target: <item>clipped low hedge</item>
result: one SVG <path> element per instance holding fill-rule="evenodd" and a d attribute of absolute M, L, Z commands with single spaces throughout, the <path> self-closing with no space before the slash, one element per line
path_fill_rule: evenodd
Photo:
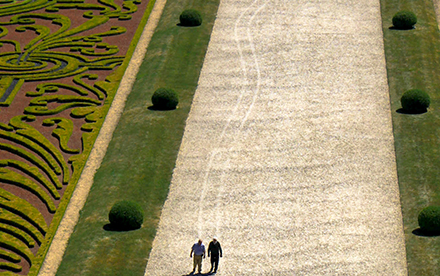
<path fill-rule="evenodd" d="M 409 11 L 398 11 L 394 16 L 392 20 L 393 24 L 393 26 L 397 29 L 404 30 L 413 29 L 415 24 L 417 23 L 417 18 L 415 14 L 413 12 Z"/>
<path fill-rule="evenodd" d="M 178 104 L 179 101 L 177 93 L 173 90 L 171 89 L 162 88 L 158 88 L 154 93 L 151 100 L 152 100 L 153 105 L 154 109 L 161 110 L 172 110 L 176 108 Z"/>
<path fill-rule="evenodd" d="M 418 89 L 413 89 L 406 91 L 401 98 L 401 102 L 404 112 L 415 114 L 419 113 L 423 113 L 427 111 L 427 109 L 430 105 L 431 99 L 430 101 L 430 97 L 425 91 Z"/>
<path fill-rule="evenodd" d="M 197 10 L 191 9 L 187 9 L 182 12 L 180 16 L 180 25 L 183 26 L 191 27 L 196 26 L 200 26 L 202 23 L 202 18 L 201 14 Z"/>
<path fill-rule="evenodd" d="M 440 206 L 429 206 L 425 208 L 419 213 L 418 220 L 418 222 L 421 229 L 424 233 L 433 234 L 440 234 Z"/>
<path fill-rule="evenodd" d="M 124 200 L 118 202 L 114 204 L 110 211 L 109 216 L 109 220 L 111 225 L 114 229 L 123 230 L 130 230 L 139 229 L 143 223 L 143 219 L 144 215 L 141 206 L 137 203 L 133 201 Z"/>

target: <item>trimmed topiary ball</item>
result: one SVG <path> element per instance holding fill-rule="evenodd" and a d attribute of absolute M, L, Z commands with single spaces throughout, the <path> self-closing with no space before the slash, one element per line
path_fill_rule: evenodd
<path fill-rule="evenodd" d="M 202 23 L 202 18 L 201 14 L 197 10 L 189 9 L 184 11 L 183 11 L 180 16 L 180 25 L 185 26 L 200 26 Z"/>
<path fill-rule="evenodd" d="M 130 201 L 124 200 L 125 201 L 120 201 L 114 204 L 110 211 L 109 216 L 110 225 L 116 229 L 125 230 L 132 230 L 140 228 L 143 222 L 143 211 L 140 205 L 134 201 Z"/>
<path fill-rule="evenodd" d="M 418 89 L 412 89 L 407 91 L 406 91 L 401 98 L 401 102 L 403 110 L 408 113 L 414 113 L 412 114 L 422 113 L 426 112 L 430 104 L 430 98 L 428 94 L 422 90 Z"/>
<path fill-rule="evenodd" d="M 440 206 L 429 206 L 425 208 L 419 213 L 418 220 L 419 225 L 422 231 L 426 233 L 439 234 L 440 232 Z"/>
<path fill-rule="evenodd" d="M 177 93 L 174 90 L 170 89 L 162 88 L 158 88 L 154 93 L 152 97 L 152 101 L 153 105 L 154 108 L 160 110 L 172 110 L 176 108 L 178 104 L 179 101 Z"/>
<path fill-rule="evenodd" d="M 398 29 L 405 30 L 412 29 L 417 22 L 417 18 L 415 14 L 413 12 L 407 11 L 398 11 L 394 16 L 392 20 L 393 24 L 394 27 Z"/>

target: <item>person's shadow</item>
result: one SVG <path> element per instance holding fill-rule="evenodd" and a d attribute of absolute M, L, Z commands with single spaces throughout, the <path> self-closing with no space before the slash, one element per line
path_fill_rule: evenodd
<path fill-rule="evenodd" d="M 194 273 L 190 272 L 192 273 L 181 275 L 184 276 L 201 276 L 206 275 L 204 276 L 209 275 L 215 275 L 217 274 L 212 272 L 210 273 Z"/>

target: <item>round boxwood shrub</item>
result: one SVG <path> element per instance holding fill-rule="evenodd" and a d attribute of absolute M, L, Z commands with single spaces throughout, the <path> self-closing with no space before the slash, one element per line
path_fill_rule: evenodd
<path fill-rule="evenodd" d="M 202 23 L 202 17 L 200 13 L 196 10 L 191 9 L 187 9 L 182 12 L 180 16 L 180 25 L 185 26 L 190 26 L 188 27 L 196 26 L 200 26 Z"/>
<path fill-rule="evenodd" d="M 419 213 L 418 220 L 418 222 L 421 230 L 425 233 L 432 234 L 439 234 L 440 232 L 440 206 L 429 206 L 425 208 Z"/>
<path fill-rule="evenodd" d="M 137 202 L 124 200 L 115 203 L 111 209 L 109 215 L 109 220 L 111 225 L 114 229 L 127 230 L 132 230 L 140 228 L 143 222 L 143 211 L 141 207 Z"/>
<path fill-rule="evenodd" d="M 428 94 L 422 90 L 418 89 L 413 89 L 406 91 L 401 98 L 401 102 L 402 106 L 404 112 L 411 113 L 422 113 L 426 112 L 430 104 L 430 98 Z"/>
<path fill-rule="evenodd" d="M 415 14 L 413 12 L 407 11 L 398 11 L 394 16 L 392 20 L 393 24 L 394 27 L 398 29 L 405 30 L 412 29 L 417 22 L 417 18 Z"/>
<path fill-rule="evenodd" d="M 171 110 L 176 108 L 179 101 L 177 93 L 174 90 L 170 89 L 162 88 L 158 88 L 154 93 L 152 97 L 152 101 L 153 105 L 154 108 L 160 110 Z"/>

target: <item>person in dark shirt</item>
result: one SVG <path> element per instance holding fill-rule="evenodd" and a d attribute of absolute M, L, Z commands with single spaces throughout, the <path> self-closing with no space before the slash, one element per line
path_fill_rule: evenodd
<path fill-rule="evenodd" d="M 218 268 L 219 258 L 220 257 L 222 257 L 222 250 L 221 246 L 216 237 L 214 237 L 212 241 L 209 243 L 208 252 L 208 257 L 211 257 L 211 268 L 209 272 L 210 274 L 214 268 L 214 272 L 215 274 Z"/>

